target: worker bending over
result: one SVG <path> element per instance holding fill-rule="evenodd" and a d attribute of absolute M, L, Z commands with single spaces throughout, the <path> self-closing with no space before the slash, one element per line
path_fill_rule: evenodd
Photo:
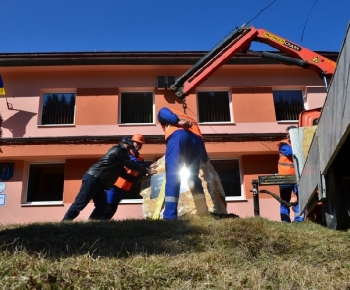
<path fill-rule="evenodd" d="M 82 184 L 78 193 L 75 199 L 64 216 L 62 221 L 74 220 L 88 204 L 92 200 L 93 200 L 95 207 L 89 218 L 89 219 L 102 220 L 106 209 L 107 203 L 105 190 L 111 188 L 119 177 L 126 177 L 127 173 L 125 167 L 129 168 L 144 174 L 153 174 L 157 171 L 150 168 L 147 168 L 137 163 L 130 160 L 128 152 L 133 145 L 131 139 L 124 139 L 117 145 L 110 148 L 106 154 L 99 159 L 96 163 L 91 166 L 83 176 L 82 180 Z"/>
<path fill-rule="evenodd" d="M 208 158 L 200 129 L 196 121 L 188 116 L 176 110 L 163 107 L 158 111 L 158 120 L 162 126 L 165 134 L 166 148 L 165 159 L 166 173 L 165 196 L 165 207 L 163 215 L 163 219 L 173 220 L 177 219 L 178 214 L 177 209 L 181 182 L 180 173 L 181 168 L 185 165 L 188 169 L 190 173 L 188 180 L 188 185 L 192 193 L 198 216 L 202 216 L 208 214 L 208 209 L 205 198 L 203 187 L 199 175 L 200 161 L 207 162 Z"/>
<path fill-rule="evenodd" d="M 106 190 L 107 198 L 107 209 L 103 217 L 104 220 L 109 220 L 113 217 L 117 210 L 119 204 L 127 192 L 129 192 L 135 183 L 139 183 L 140 179 L 146 175 L 130 169 L 126 169 L 128 174 L 127 179 L 125 177 L 119 177 L 116 182 L 114 186 L 110 189 Z M 145 137 L 141 134 L 134 134 L 131 139 L 133 146 L 130 148 L 129 153 L 130 160 L 135 162 L 147 168 L 151 167 L 151 168 L 155 169 L 158 164 L 154 163 L 150 166 L 145 162 L 143 157 L 141 156 L 139 152 L 145 142 Z"/>

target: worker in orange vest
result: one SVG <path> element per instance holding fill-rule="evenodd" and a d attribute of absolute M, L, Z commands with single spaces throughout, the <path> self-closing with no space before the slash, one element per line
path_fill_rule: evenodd
<path fill-rule="evenodd" d="M 103 218 L 103 219 L 110 220 L 114 215 L 117 210 L 119 204 L 126 192 L 130 191 L 133 184 L 138 182 L 141 177 L 146 176 L 136 171 L 127 168 L 128 177 L 119 177 L 114 185 L 110 190 L 106 190 L 107 198 L 107 209 Z M 140 155 L 139 150 L 141 150 L 144 143 L 145 143 L 145 137 L 141 134 L 136 134 L 132 136 L 131 140 L 133 143 L 133 147 L 129 150 L 129 154 L 130 160 L 135 162 L 147 168 L 151 167 L 144 161 L 144 158 Z M 151 165 L 152 168 L 156 168 L 156 162 Z"/>
<path fill-rule="evenodd" d="M 197 215 L 202 216 L 209 213 L 205 198 L 203 187 L 199 175 L 200 161 L 207 162 L 209 159 L 205 147 L 200 129 L 196 121 L 180 111 L 163 107 L 158 111 L 158 120 L 162 126 L 165 134 L 166 147 L 165 160 L 166 172 L 165 195 L 165 208 L 163 214 L 163 219 L 173 220 L 177 219 L 178 214 L 177 209 L 181 182 L 180 175 L 180 171 L 184 164 L 189 169 L 190 175 L 188 179 L 188 184 L 192 194 L 197 211 Z"/>
<path fill-rule="evenodd" d="M 295 126 L 290 126 L 286 128 L 286 139 L 280 141 L 277 145 L 279 149 L 278 174 L 287 175 L 291 174 L 295 174 L 295 171 L 293 159 L 293 154 L 291 145 L 290 136 L 289 130 L 297 127 Z M 292 191 L 298 198 L 298 190 L 296 184 L 285 184 L 280 186 L 280 195 L 281 199 L 289 203 L 290 203 L 292 195 Z M 291 222 L 290 215 L 290 210 L 288 206 L 281 204 L 280 207 L 280 211 L 281 221 L 286 222 Z M 301 213 L 299 213 L 299 205 L 294 206 L 294 222 L 300 222 L 304 220 L 304 215 Z"/>
<path fill-rule="evenodd" d="M 133 144 L 129 137 L 124 139 L 118 144 L 110 148 L 105 155 L 104 155 L 86 171 L 82 179 L 82 184 L 78 193 L 74 201 L 69 208 L 63 218 L 63 221 L 69 221 L 74 220 L 87 205 L 93 200 L 95 207 L 89 218 L 90 219 L 99 220 L 104 219 L 103 216 L 105 212 L 107 204 L 105 189 L 111 187 L 117 180 L 119 176 L 128 177 L 125 167 L 131 168 L 143 174 L 153 174 L 157 171 L 150 168 L 146 168 L 136 162 L 130 160 L 128 153 Z"/>

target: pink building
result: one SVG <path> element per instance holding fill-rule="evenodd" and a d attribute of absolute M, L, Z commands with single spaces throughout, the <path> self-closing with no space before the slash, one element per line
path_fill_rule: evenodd
<path fill-rule="evenodd" d="M 163 76 L 166 83 L 169 76 L 179 77 L 205 53 L 197 52 L 98 52 L 94 53 L 48 53 L 0 54 L 0 71 L 7 95 L 0 97 L 0 113 L 3 119 L 0 158 L 1 168 L 0 185 L 0 224 L 60 221 L 78 192 L 84 172 L 113 145 L 123 137 L 139 133 L 145 135 L 147 144 L 143 146 L 141 153 L 146 161 L 153 162 L 165 154 L 164 134 L 155 116 L 162 106 L 183 110 L 181 101 L 169 90 L 156 80 Z M 225 190 L 229 213 L 235 213 L 242 217 L 253 216 L 252 180 L 260 175 L 273 174 L 277 171 L 278 152 L 276 142 L 284 138 L 285 127 L 296 123 L 300 110 L 321 107 L 327 94 L 323 81 L 315 72 L 281 64 L 271 60 L 249 55 L 238 54 L 187 97 L 187 114 L 199 121 L 209 156 L 222 181 Z M 119 207 L 114 219 L 143 218 L 142 199 L 138 194 L 138 189 L 134 188 Z M 279 203 L 269 195 L 260 195 L 260 216 L 273 220 L 279 220 Z M 86 220 L 93 208 L 92 202 L 82 211 L 77 220 Z M 338 53 L 320 53 L 334 61 Z M 278 186 L 269 186 L 268 190 L 278 193 Z"/>

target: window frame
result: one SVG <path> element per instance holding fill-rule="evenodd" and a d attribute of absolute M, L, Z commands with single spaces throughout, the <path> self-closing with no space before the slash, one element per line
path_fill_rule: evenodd
<path fill-rule="evenodd" d="M 43 162 L 28 162 L 27 165 L 27 170 L 26 184 L 24 190 L 21 206 L 42 206 L 59 205 L 63 205 L 64 203 L 64 189 L 65 179 L 63 175 L 63 185 L 62 200 L 58 201 L 37 201 L 31 202 L 27 201 L 28 197 L 29 178 L 30 172 L 30 168 L 33 163 L 35 165 L 46 164 L 50 165 L 55 164 L 63 164 L 64 166 L 64 172 L 62 173 L 65 173 L 65 161 L 47 161 Z"/>
<path fill-rule="evenodd" d="M 44 88 L 46 89 L 41 89 L 40 95 L 39 110 L 39 117 L 37 121 L 38 128 L 39 127 L 70 127 L 75 126 L 76 116 L 76 112 L 77 94 L 77 90 L 72 88 L 56 89 L 50 89 Z M 71 124 L 42 124 L 43 111 L 44 103 L 44 95 L 46 94 L 75 94 L 74 114 L 73 119 L 73 123 Z"/>
<path fill-rule="evenodd" d="M 198 124 L 202 125 L 206 125 L 206 124 L 210 125 L 215 124 L 221 125 L 228 124 L 234 124 L 233 104 L 232 103 L 232 89 L 230 88 L 201 88 L 196 91 L 197 112 L 198 120 Z M 200 122 L 199 109 L 199 93 L 209 93 L 212 92 L 227 92 L 228 98 L 229 111 L 230 117 L 230 121 L 214 122 Z"/>
<path fill-rule="evenodd" d="M 272 95 L 274 108 L 275 108 L 274 93 L 274 91 L 301 91 L 302 98 L 304 110 L 308 109 L 307 108 L 307 99 L 306 88 L 304 87 L 272 87 Z M 284 123 L 298 123 L 298 119 L 294 120 L 277 120 L 277 116 L 276 118 L 276 122 L 279 123 L 283 124 Z"/>
<path fill-rule="evenodd" d="M 236 160 L 238 163 L 239 174 L 240 184 L 240 192 L 241 192 L 240 196 L 226 196 L 226 192 L 225 195 L 225 200 L 228 201 L 241 201 L 246 199 L 245 196 L 243 180 L 242 168 L 241 163 L 241 158 L 237 157 L 234 157 L 230 158 L 210 158 L 210 161 L 231 161 Z M 219 174 L 218 175 L 221 181 Z M 215 171 L 217 172 L 216 169 Z"/>
<path fill-rule="evenodd" d="M 156 124 L 155 107 L 155 93 L 154 89 L 150 88 L 136 88 L 138 89 L 132 88 L 121 88 L 119 89 L 118 98 L 118 125 L 121 126 L 137 126 L 154 125 Z M 153 122 L 149 123 L 123 123 L 121 122 L 122 114 L 122 94 L 124 93 L 151 93 L 152 95 L 152 116 Z"/>

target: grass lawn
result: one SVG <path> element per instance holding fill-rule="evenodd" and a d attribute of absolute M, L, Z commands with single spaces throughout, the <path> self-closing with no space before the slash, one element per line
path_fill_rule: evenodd
<path fill-rule="evenodd" d="M 170 289 L 350 289 L 350 231 L 334 231 L 309 221 L 293 224 L 269 221 L 260 217 L 216 219 L 211 216 L 200 218 L 192 215 L 176 221 L 150 220 L 130 220 L 99 222 L 95 221 L 80 222 L 38 223 L 23 225 L 0 226 L 0 273 L 1 289 Z"/>

